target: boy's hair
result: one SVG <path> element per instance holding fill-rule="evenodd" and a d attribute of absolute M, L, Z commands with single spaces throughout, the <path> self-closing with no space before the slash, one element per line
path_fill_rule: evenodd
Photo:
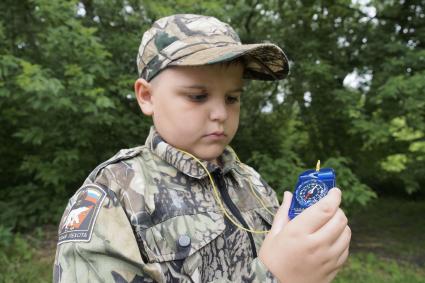
<path fill-rule="evenodd" d="M 276 45 L 268 43 L 258 44 L 242 44 L 233 28 L 213 17 L 189 14 L 177 14 L 157 20 L 149 30 L 144 33 L 138 52 L 137 61 L 139 76 L 149 81 L 168 66 L 196 66 L 227 62 L 232 62 L 236 60 L 244 64 L 244 78 L 250 79 L 269 80 L 283 79 L 289 72 L 288 59 L 282 50 Z"/>

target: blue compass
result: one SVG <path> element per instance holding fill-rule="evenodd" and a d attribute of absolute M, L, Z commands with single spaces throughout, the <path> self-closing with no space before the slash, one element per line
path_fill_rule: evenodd
<path fill-rule="evenodd" d="M 297 183 L 295 187 L 294 194 L 288 214 L 289 218 L 292 219 L 302 212 L 305 209 L 317 202 L 326 195 L 331 188 L 335 187 L 336 183 L 336 178 L 334 170 L 331 168 L 324 168 L 320 169 L 320 160 L 319 160 L 316 167 L 316 170 L 308 170 L 299 175 Z"/>

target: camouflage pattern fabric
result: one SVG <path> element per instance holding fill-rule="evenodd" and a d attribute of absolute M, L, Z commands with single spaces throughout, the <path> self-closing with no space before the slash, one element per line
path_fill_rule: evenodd
<path fill-rule="evenodd" d="M 278 282 L 258 259 L 254 257 L 248 233 L 237 228 L 225 217 L 214 197 L 211 184 L 204 169 L 189 156 L 177 150 L 162 140 L 153 127 L 144 146 L 123 150 L 96 168 L 69 202 L 61 221 L 54 268 L 54 282 L 230 282 Z M 248 182 L 252 183 L 254 189 L 271 211 L 277 211 L 278 204 L 274 191 L 263 181 L 255 170 L 235 160 L 235 154 L 227 147 L 221 156 L 222 167 L 204 162 L 210 172 L 222 176 L 230 196 L 250 228 L 257 230 L 270 230 L 273 218 L 252 194 Z M 253 234 L 257 253 L 264 238 L 264 234 Z"/>
<path fill-rule="evenodd" d="M 245 66 L 244 78 L 250 79 L 269 80 L 283 79 L 289 72 L 288 59 L 282 50 L 276 45 L 268 43 L 258 44 L 242 44 L 236 32 L 228 25 L 213 17 L 189 14 L 180 14 L 162 18 L 156 21 L 150 29 L 144 33 L 138 52 L 137 61 L 139 76 L 149 81 L 162 70 L 171 65 L 190 66 L 212 64 L 232 60 L 242 56 Z"/>

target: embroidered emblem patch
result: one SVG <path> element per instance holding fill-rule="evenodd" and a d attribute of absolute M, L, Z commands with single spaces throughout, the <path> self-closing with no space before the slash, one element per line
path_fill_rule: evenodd
<path fill-rule="evenodd" d="M 61 225 L 59 234 L 58 245 L 64 242 L 77 241 L 82 241 L 86 242 L 90 241 L 94 224 L 100 209 L 102 203 L 107 193 L 99 186 L 91 184 L 82 187 L 78 193 L 77 199 L 76 201 L 69 211 L 65 219 Z"/>

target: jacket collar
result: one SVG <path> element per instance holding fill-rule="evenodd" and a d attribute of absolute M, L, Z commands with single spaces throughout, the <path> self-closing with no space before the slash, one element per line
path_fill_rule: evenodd
<path fill-rule="evenodd" d="M 207 175 L 203 167 L 193 158 L 189 155 L 168 144 L 159 134 L 156 130 L 154 126 L 152 126 L 148 137 L 145 144 L 148 148 L 163 160 L 183 173 L 191 177 L 199 179 L 203 178 Z M 203 164 L 211 174 L 215 170 L 220 170 L 225 174 L 235 167 L 238 162 L 236 155 L 230 146 L 226 146 L 223 152 L 219 157 L 223 165 L 222 169 L 217 165 L 210 162 L 201 160 Z"/>

